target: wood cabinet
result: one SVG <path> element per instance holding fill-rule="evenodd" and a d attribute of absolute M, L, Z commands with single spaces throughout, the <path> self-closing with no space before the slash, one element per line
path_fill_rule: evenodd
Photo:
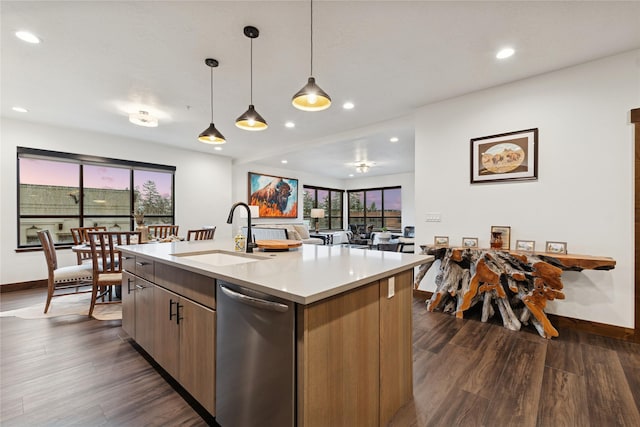
<path fill-rule="evenodd" d="M 152 356 L 154 355 L 153 340 L 153 296 L 154 288 L 152 283 L 134 275 L 127 271 L 123 271 L 122 294 L 122 329 L 141 346 L 144 350 Z"/>
<path fill-rule="evenodd" d="M 125 261 L 124 268 L 132 269 L 123 272 L 123 328 L 146 352 L 211 414 L 215 416 L 215 331 L 216 313 L 213 309 L 187 298 L 184 294 L 215 307 L 215 280 L 210 278 L 147 260 L 137 260 L 133 257 L 128 257 Z M 155 267 L 166 275 L 160 280 L 173 290 L 169 290 L 138 275 L 139 273 L 146 278 L 156 280 Z"/>
<path fill-rule="evenodd" d="M 154 359 L 195 398 L 213 415 L 215 411 L 215 311 L 189 300 L 161 287 L 156 286 L 153 304 L 155 309 L 154 328 Z"/>
<path fill-rule="evenodd" d="M 297 318 L 298 380 L 297 388 L 298 400 L 298 426 L 385 426 L 401 406 L 410 400 L 413 392 L 412 379 L 412 355 L 411 316 L 413 271 L 409 270 L 314 304 L 300 307 Z M 389 286 L 393 287 L 392 297 L 389 292 Z"/>

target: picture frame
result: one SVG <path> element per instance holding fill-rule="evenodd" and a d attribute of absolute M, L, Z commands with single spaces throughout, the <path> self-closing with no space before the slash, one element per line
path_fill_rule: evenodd
<path fill-rule="evenodd" d="M 478 248 L 478 238 L 476 237 L 463 237 L 462 240 L 462 247 L 467 248 Z"/>
<path fill-rule="evenodd" d="M 545 252 L 549 253 L 558 254 L 567 254 L 567 242 L 551 241 L 547 241 L 545 244 Z"/>
<path fill-rule="evenodd" d="M 529 252 L 535 252 L 535 241 L 531 240 L 516 240 L 515 249 L 516 251 Z"/>
<path fill-rule="evenodd" d="M 510 243 L 511 227 L 509 226 L 491 226 L 491 236 L 492 236 L 494 232 L 499 232 L 501 233 L 502 241 L 502 245 L 501 249 L 504 250 L 510 250 Z"/>
<path fill-rule="evenodd" d="M 293 178 L 289 178 L 252 172 L 248 172 L 248 205 L 258 205 L 260 217 L 275 218 L 298 218 L 298 180 Z"/>
<path fill-rule="evenodd" d="M 534 180 L 538 180 L 538 128 L 529 129 L 470 139 L 470 148 L 471 152 L 470 159 L 471 164 L 470 175 L 470 184 L 492 182 Z"/>
<path fill-rule="evenodd" d="M 434 246 L 438 247 L 442 247 L 449 246 L 449 237 L 447 236 L 434 236 Z"/>

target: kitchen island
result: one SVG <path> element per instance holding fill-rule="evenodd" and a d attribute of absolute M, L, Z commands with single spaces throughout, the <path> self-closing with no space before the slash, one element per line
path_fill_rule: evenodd
<path fill-rule="evenodd" d="M 123 329 L 214 417 L 223 400 L 238 390 L 216 389 L 216 357 L 220 358 L 226 348 L 226 341 L 216 341 L 218 322 L 219 284 L 225 283 L 266 294 L 290 303 L 293 308 L 291 401 L 293 406 L 291 426 L 386 425 L 394 414 L 412 395 L 412 347 L 411 315 L 413 268 L 431 260 L 433 256 L 355 249 L 337 246 L 305 245 L 289 252 L 234 253 L 232 240 L 133 245 L 123 247 Z M 261 409 L 261 425 L 275 424 L 280 405 L 270 404 Z M 277 372 L 282 366 L 253 373 L 256 387 L 272 371 Z M 236 402 L 244 411 L 249 403 Z M 249 344 L 242 352 L 251 352 Z M 225 427 L 224 419 L 216 419 Z"/>

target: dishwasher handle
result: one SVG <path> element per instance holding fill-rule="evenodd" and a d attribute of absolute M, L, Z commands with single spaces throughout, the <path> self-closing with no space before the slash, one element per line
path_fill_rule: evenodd
<path fill-rule="evenodd" d="M 279 303 L 265 300 L 245 295 L 232 290 L 228 288 L 223 285 L 219 285 L 222 292 L 230 298 L 238 302 L 249 305 L 254 307 L 272 311 L 281 312 L 285 312 L 290 308 L 285 304 Z"/>

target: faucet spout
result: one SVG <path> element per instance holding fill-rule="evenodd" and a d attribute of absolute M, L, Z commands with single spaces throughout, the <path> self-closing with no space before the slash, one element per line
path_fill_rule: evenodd
<path fill-rule="evenodd" d="M 246 249 L 246 253 L 253 253 L 253 248 L 257 246 L 252 240 L 252 234 L 251 211 L 249 205 L 243 202 L 237 202 L 232 205 L 227 221 L 228 224 L 232 224 L 233 220 L 233 215 L 235 210 L 238 206 L 242 206 L 246 209 L 247 213 L 247 234 Z"/>

